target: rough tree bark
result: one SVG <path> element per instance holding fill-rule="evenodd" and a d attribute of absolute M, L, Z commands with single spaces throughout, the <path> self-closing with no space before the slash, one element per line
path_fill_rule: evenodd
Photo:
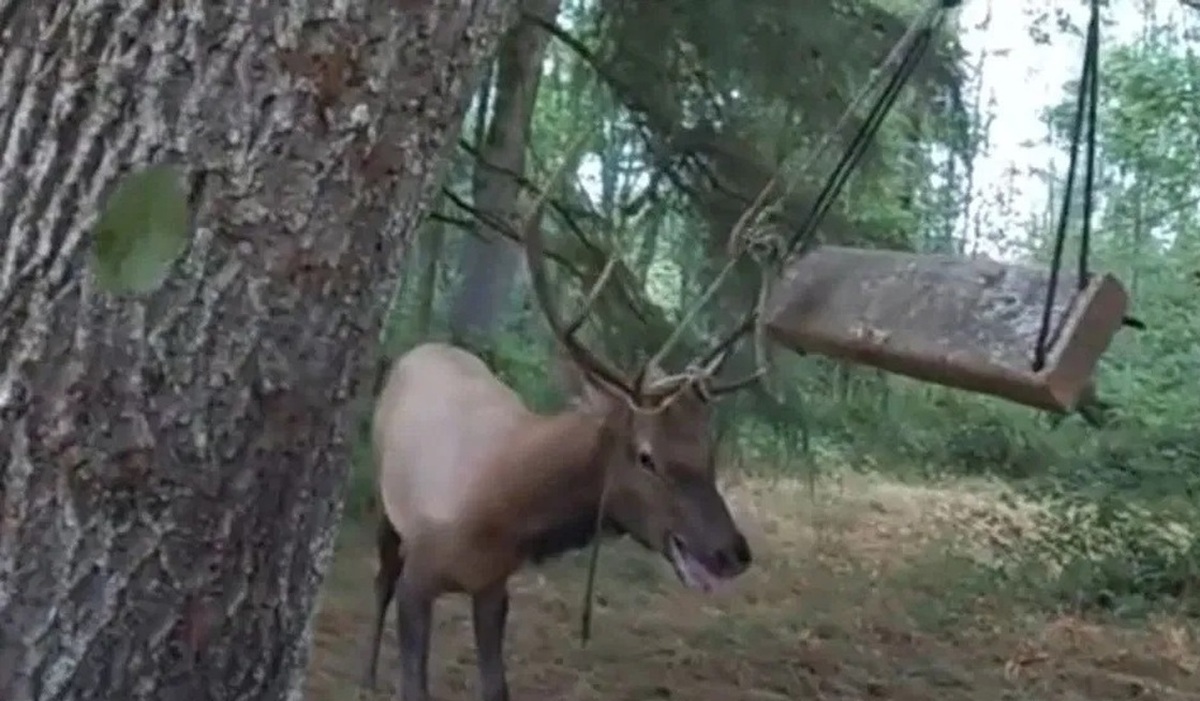
<path fill-rule="evenodd" d="M 300 697 L 316 593 L 327 564 L 342 497 L 348 400 L 368 374 L 362 370 L 401 257 L 439 179 L 445 144 L 454 143 L 477 65 L 511 21 L 514 0 L 310 0 L 215 3 L 138 0 L 0 0 L 0 272 L 0 698 L 7 700 L 278 699 Z M 123 169 L 147 161 L 176 163 L 187 174 L 196 222 L 193 242 L 162 289 L 142 301 L 115 299 L 96 289 L 85 269 L 89 230 L 101 201 Z"/>

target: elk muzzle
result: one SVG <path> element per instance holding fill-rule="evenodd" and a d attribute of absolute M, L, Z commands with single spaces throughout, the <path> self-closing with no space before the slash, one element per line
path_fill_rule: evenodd
<path fill-rule="evenodd" d="M 725 502 L 714 485 L 696 482 L 685 488 L 685 497 L 673 528 L 668 531 L 663 554 L 671 564 L 682 583 L 689 588 L 707 593 L 714 592 L 745 572 L 752 565 L 753 556 L 747 540 L 734 521 Z"/>

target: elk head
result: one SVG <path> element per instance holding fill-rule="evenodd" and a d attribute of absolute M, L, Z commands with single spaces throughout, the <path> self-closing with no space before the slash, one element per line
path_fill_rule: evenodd
<path fill-rule="evenodd" d="M 631 380 L 582 346 L 575 335 L 613 269 L 615 259 L 611 259 L 586 297 L 582 311 L 572 323 L 564 325 L 554 309 L 544 268 L 541 234 L 534 225 L 525 230 L 526 255 L 535 295 L 582 388 L 578 409 L 603 417 L 596 464 L 605 474 L 606 488 L 602 503 L 605 519 L 648 549 L 661 553 L 670 563 L 683 585 L 706 592 L 747 570 L 753 554 L 716 486 L 715 443 L 712 421 L 713 402 L 722 395 L 749 384 L 759 374 L 718 387 L 713 381 L 735 341 L 754 325 L 750 315 L 711 352 L 680 374 L 666 375 L 657 362 L 667 348 L 661 349 Z"/>

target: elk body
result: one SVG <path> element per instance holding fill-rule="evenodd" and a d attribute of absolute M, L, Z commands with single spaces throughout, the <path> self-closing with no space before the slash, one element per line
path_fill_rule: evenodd
<path fill-rule="evenodd" d="M 446 592 L 470 595 L 482 701 L 508 701 L 503 642 L 509 606 L 507 580 L 520 568 L 586 545 L 596 536 L 598 522 L 607 534 L 627 534 L 647 549 L 663 554 L 685 586 L 706 592 L 746 571 L 753 555 L 716 486 L 711 414 L 712 399 L 747 382 L 718 387 L 709 383 L 731 346 L 732 336 L 690 373 L 667 377 L 651 363 L 631 382 L 586 350 L 573 337 L 587 309 L 574 324 L 565 327 L 553 311 L 541 259 L 540 234 L 526 234 L 527 257 L 539 303 L 583 382 L 575 404 L 551 416 L 534 412 L 475 355 L 441 342 L 418 345 L 396 360 L 385 379 L 374 413 L 372 441 L 381 514 L 377 535 L 376 613 L 364 684 L 373 688 L 386 609 L 396 599 L 402 701 L 428 701 L 428 662 L 434 601 Z M 589 294 L 593 300 L 607 273 Z"/>

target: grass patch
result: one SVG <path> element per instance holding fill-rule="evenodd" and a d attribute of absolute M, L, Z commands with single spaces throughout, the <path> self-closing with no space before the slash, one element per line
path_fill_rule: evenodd
<path fill-rule="evenodd" d="M 681 589 L 661 559 L 621 541 L 603 549 L 592 643 L 581 649 L 577 634 L 586 559 L 582 554 L 517 576 L 507 650 L 513 697 L 573 701 L 669 699 L 706 700 L 885 699 L 1200 699 L 1200 648 L 1195 627 L 1182 617 L 1158 613 L 1136 628 L 1043 605 L 1045 601 L 1022 596 L 995 574 L 994 565 L 1041 527 L 1040 508 L 989 480 L 951 481 L 929 485 L 903 484 L 869 475 L 827 474 L 814 481 L 746 477 L 726 486 L 732 506 L 756 553 L 755 566 L 734 589 L 719 597 L 706 598 Z M 323 597 L 309 683 L 309 698 L 318 701 L 364 698 L 357 687 L 369 631 L 373 566 L 368 531 L 348 525 Z M 431 669 L 435 699 L 475 698 L 474 654 L 466 599 L 448 597 L 439 604 Z M 397 656 L 389 629 L 382 655 L 380 699 L 396 697 Z"/>

